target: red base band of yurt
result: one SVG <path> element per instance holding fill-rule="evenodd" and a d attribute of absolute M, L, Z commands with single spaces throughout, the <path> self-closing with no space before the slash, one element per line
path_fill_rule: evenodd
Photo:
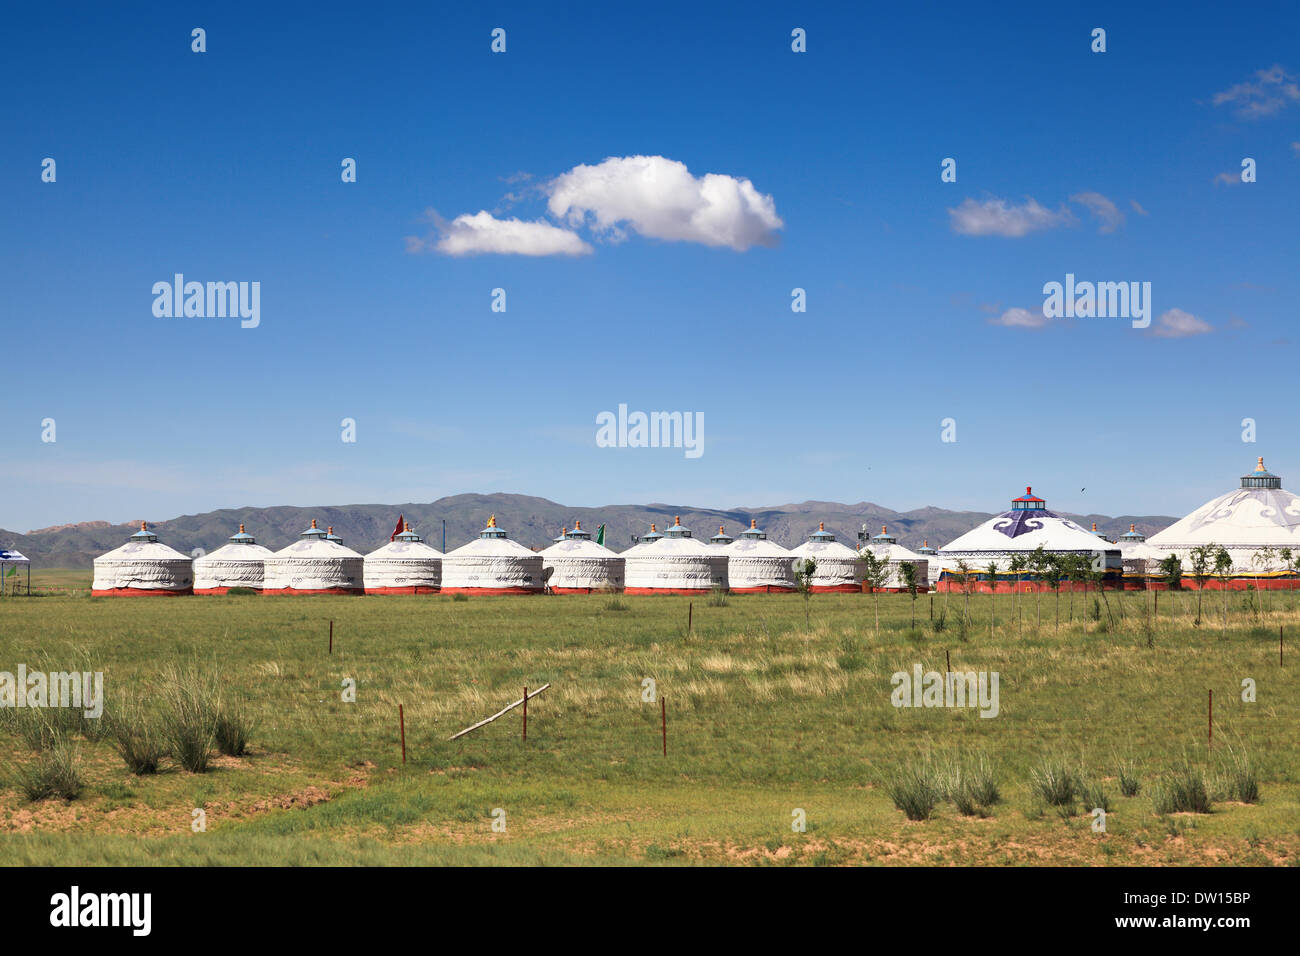
<path fill-rule="evenodd" d="M 536 589 L 532 589 L 521 587 L 491 588 L 457 587 L 445 587 L 441 589 L 441 594 L 457 594 L 490 596 L 507 595 L 532 595 L 542 593 Z"/>
<path fill-rule="evenodd" d="M 204 588 L 194 589 L 193 593 L 200 596 L 207 595 L 217 596 L 226 595 L 234 588 L 231 587 L 217 587 L 213 588 Z M 239 587 L 240 590 L 248 591 L 252 591 L 258 594 L 262 594 L 262 589 L 258 588 Z"/>
<path fill-rule="evenodd" d="M 368 595 L 405 595 L 428 594 L 438 594 L 441 589 L 437 587 L 423 586 L 390 586 L 382 587 L 366 588 L 364 593 Z"/>
<path fill-rule="evenodd" d="M 794 588 L 769 585 L 764 586 L 731 588 L 731 593 L 736 594 L 759 594 L 763 593 L 786 594 L 793 594 L 798 592 Z"/>
<path fill-rule="evenodd" d="M 360 588 L 345 588 L 308 589 L 282 588 L 264 590 L 262 593 L 266 595 L 324 596 L 362 596 L 365 592 Z"/>

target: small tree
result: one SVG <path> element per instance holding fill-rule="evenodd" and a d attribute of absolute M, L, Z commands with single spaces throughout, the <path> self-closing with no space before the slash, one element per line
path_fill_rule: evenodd
<path fill-rule="evenodd" d="M 1055 593 L 1055 633 L 1059 634 L 1060 607 L 1059 603 L 1061 580 L 1067 566 L 1067 560 L 1066 556 L 1052 553 L 1046 556 L 1046 570 L 1048 574 L 1048 585 Z"/>
<path fill-rule="evenodd" d="M 912 630 L 916 629 L 916 613 L 915 604 L 918 592 L 918 574 L 917 567 L 912 561 L 902 561 L 899 568 L 903 586 L 911 597 L 912 623 Z"/>
<path fill-rule="evenodd" d="M 1159 561 L 1159 568 L 1163 580 L 1169 590 L 1180 590 L 1183 573 L 1182 560 L 1176 554 L 1170 554 Z"/>
<path fill-rule="evenodd" d="M 1041 585 L 1043 577 L 1049 568 L 1050 560 L 1043 545 L 1040 544 L 1027 558 L 1028 569 L 1035 582 L 1036 604 L 1036 628 L 1041 631 Z"/>
<path fill-rule="evenodd" d="M 996 600 L 996 590 L 997 578 L 999 570 L 996 561 L 990 561 L 986 568 L 986 573 L 988 577 L 990 589 L 990 639 L 994 636 Z"/>
<path fill-rule="evenodd" d="M 1213 567 L 1215 575 L 1219 581 L 1222 594 L 1223 624 L 1222 636 L 1226 638 L 1228 584 L 1233 571 L 1233 561 L 1227 550 L 1220 546 L 1214 552 L 1213 558 L 1214 562 Z"/>
<path fill-rule="evenodd" d="M 1020 591 L 1019 576 L 1026 570 L 1026 559 L 1024 555 L 1018 554 L 1011 558 L 1009 565 L 1009 571 L 1012 576 L 1013 588 L 1015 595 L 1015 611 L 1017 619 L 1018 637 L 1022 634 L 1022 620 L 1020 612 Z"/>
<path fill-rule="evenodd" d="M 1263 622 L 1265 616 L 1264 599 L 1264 591 L 1260 577 L 1260 571 L 1271 571 L 1273 565 L 1278 556 L 1279 552 L 1269 545 L 1259 549 L 1252 555 L 1251 560 L 1256 572 L 1256 587 L 1260 603 L 1260 621 Z"/>
<path fill-rule="evenodd" d="M 956 562 L 958 571 L 962 577 L 962 588 L 964 596 L 963 615 L 963 632 L 965 627 L 969 622 L 970 573 L 971 569 L 969 565 L 965 560 L 960 559 Z"/>
<path fill-rule="evenodd" d="M 1213 544 L 1205 544 L 1192 549 L 1189 555 L 1192 575 L 1197 583 L 1197 598 L 1195 626 L 1200 626 L 1202 621 L 1202 596 L 1205 584 L 1210 577 L 1216 548 Z"/>
<path fill-rule="evenodd" d="M 879 615 L 878 592 L 887 585 L 891 575 L 890 562 L 888 558 L 883 556 L 879 557 L 873 552 L 871 548 L 867 547 L 860 552 L 863 570 L 863 581 L 870 589 L 875 605 L 875 627 L 877 634 L 879 630 Z"/>
<path fill-rule="evenodd" d="M 1292 571 L 1294 556 L 1292 549 L 1288 547 L 1281 547 L 1278 552 L 1278 556 L 1282 564 L 1283 571 L 1290 573 Z M 1291 583 L 1293 588 L 1293 579 Z"/>
<path fill-rule="evenodd" d="M 804 596 L 805 604 L 806 626 L 810 626 L 810 599 L 812 591 L 812 582 L 815 575 L 817 564 L 813 557 L 794 561 L 793 569 L 797 590 Z"/>

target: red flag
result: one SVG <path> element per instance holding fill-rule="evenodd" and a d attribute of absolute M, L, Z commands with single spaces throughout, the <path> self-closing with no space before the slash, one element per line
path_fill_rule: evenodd
<path fill-rule="evenodd" d="M 390 538 L 390 542 L 395 540 L 396 536 L 404 531 L 405 524 L 404 520 L 404 516 L 399 515 L 399 519 L 396 527 Z"/>

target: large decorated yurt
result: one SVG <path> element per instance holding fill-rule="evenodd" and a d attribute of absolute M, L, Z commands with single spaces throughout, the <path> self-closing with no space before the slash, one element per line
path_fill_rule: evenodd
<path fill-rule="evenodd" d="M 728 555 L 724 550 L 712 547 L 694 538 L 689 530 L 681 526 L 679 516 L 673 526 L 657 537 L 652 524 L 652 532 L 623 554 L 625 561 L 625 591 L 629 594 L 680 594 L 685 595 L 705 593 L 714 588 L 726 589 L 728 585 Z"/>
<path fill-rule="evenodd" d="M 240 524 L 238 532 L 230 538 L 228 543 L 215 551 L 197 558 L 193 561 L 194 589 L 195 594 L 219 595 L 226 594 L 233 587 L 245 588 L 262 591 L 264 583 L 264 560 L 273 555 L 269 549 L 257 544 L 253 536 L 246 532 L 244 525 Z"/>
<path fill-rule="evenodd" d="M 1296 574 L 1284 567 L 1285 561 L 1278 552 L 1283 548 L 1300 551 L 1300 498 L 1281 488 L 1281 478 L 1267 471 L 1261 455 L 1254 471 L 1240 478 L 1240 487 L 1215 498 L 1149 539 L 1148 544 L 1164 553 L 1172 553 L 1181 557 L 1186 586 L 1195 586 L 1190 577 L 1192 550 L 1205 544 L 1224 548 L 1232 558 L 1233 570 L 1228 587 L 1243 589 L 1250 585 L 1259 588 L 1292 587 Z M 1210 589 L 1220 586 L 1216 578 L 1207 582 Z"/>
<path fill-rule="evenodd" d="M 1119 537 L 1117 544 L 1120 549 L 1123 568 L 1123 581 L 1126 590 L 1137 590 L 1152 587 L 1163 587 L 1163 578 L 1160 568 L 1160 562 L 1165 557 L 1165 553 L 1149 545 L 1145 535 L 1137 530 L 1135 524 L 1131 523 L 1129 531 Z"/>
<path fill-rule="evenodd" d="M 339 540 L 326 540 L 330 532 L 318 528 L 316 520 L 312 519 L 311 526 L 299 535 L 299 540 L 265 559 L 264 594 L 281 595 L 322 595 L 331 594 L 358 595 L 364 593 L 364 560 L 362 556 L 341 544 Z"/>
<path fill-rule="evenodd" d="M 581 529 L 581 522 L 576 520 L 574 530 L 565 531 L 561 540 L 541 552 L 544 576 L 548 587 L 554 594 L 569 594 L 620 590 L 624 587 L 625 558 L 592 540 L 590 533 Z"/>
<path fill-rule="evenodd" d="M 888 533 L 887 526 L 882 526 L 881 532 L 865 541 L 862 549 L 869 551 L 878 559 L 885 559 L 888 563 L 888 576 L 881 590 L 899 592 L 907 590 L 902 569 L 903 564 L 911 564 L 915 569 L 915 581 L 918 591 L 925 592 L 929 590 L 929 562 L 927 558 L 898 544 L 896 537 Z"/>
<path fill-rule="evenodd" d="M 752 519 L 750 527 L 741 533 L 739 538 L 724 548 L 728 561 L 727 571 L 730 589 L 737 593 L 784 593 L 796 591 L 796 584 L 792 567 L 794 559 L 788 550 L 769 540 L 767 534 L 756 527 L 756 520 Z"/>
<path fill-rule="evenodd" d="M 862 592 L 862 563 L 856 551 L 836 541 L 835 536 L 824 529 L 824 522 L 820 522 L 817 531 L 809 535 L 808 540 L 791 551 L 792 556 L 796 559 L 814 558 L 816 566 L 810 588 L 813 593 L 848 592 Z"/>
<path fill-rule="evenodd" d="M 442 566 L 442 592 L 496 595 L 524 595 L 542 593 L 544 585 L 542 556 L 508 538 L 505 531 L 497 526 L 495 515 L 491 515 L 487 526 L 476 539 L 446 554 Z"/>
<path fill-rule="evenodd" d="M 94 576 L 92 586 L 92 596 L 173 596 L 193 594 L 193 570 L 190 558 L 159 542 L 156 535 L 147 529 L 147 523 L 142 521 L 139 531 L 129 537 L 125 544 L 94 560 Z"/>
<path fill-rule="evenodd" d="M 1028 486 L 1025 495 L 1013 499 L 1010 510 L 992 518 L 940 549 L 939 558 L 945 567 L 938 583 L 938 591 L 961 590 L 963 586 L 962 576 L 957 570 L 957 563 L 963 561 L 970 567 L 970 583 L 973 589 L 986 592 L 990 589 L 986 571 L 991 562 L 999 571 L 997 590 L 1048 588 L 1048 583 L 1027 572 L 1019 573 L 1013 583 L 1009 571 L 1010 562 L 1018 555 L 1026 557 L 1041 545 L 1048 553 L 1086 555 L 1104 571 L 1104 587 L 1120 586 L 1122 571 L 1120 551 L 1117 546 L 1096 536 L 1078 524 L 1047 510 L 1045 500 L 1034 495 Z M 1086 583 L 1072 585 L 1067 582 L 1060 586 L 1068 591 L 1072 586 L 1087 587 Z"/>
<path fill-rule="evenodd" d="M 366 594 L 425 594 L 440 591 L 443 554 L 424 542 L 421 536 L 411 530 L 403 519 L 401 532 L 393 536 L 390 543 L 365 556 L 363 570 Z"/>

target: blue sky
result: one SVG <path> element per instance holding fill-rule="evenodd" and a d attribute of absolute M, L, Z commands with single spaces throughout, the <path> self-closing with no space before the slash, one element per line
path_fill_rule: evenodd
<path fill-rule="evenodd" d="M 1061 511 L 1181 514 L 1230 486 L 1259 456 L 1297 487 L 1295 391 L 1300 115 L 1296 10 L 1264 3 L 1243 12 L 1193 4 L 1143 11 L 1124 4 L 1002 6 L 997 14 L 912 5 L 803 12 L 795 5 L 745 4 L 743 16 L 694 5 L 493 5 L 459 11 L 377 4 L 274 13 L 257 6 L 14 9 L 3 41 L 0 161 L 0 360 L 6 396 L 0 427 L 0 527 L 21 531 L 67 521 L 153 519 L 232 506 L 426 500 L 462 492 L 518 491 L 577 505 L 650 501 L 730 507 L 817 499 L 996 510 L 1028 483 Z M 1155 322 L 1144 332 L 1122 318 L 1054 320 L 1039 328 L 997 324 L 1041 313 L 1043 284 L 1069 274 L 1096 281 L 1150 281 Z M 618 407 L 703 413 L 704 455 L 688 460 L 680 449 L 596 448 L 595 417 Z M 152 285 L 178 273 L 193 281 L 260 281 L 262 321 L 154 317 Z M 548 223 L 536 236 L 590 250 L 581 255 L 447 254 L 455 218 L 483 212 L 494 222 Z M 754 204 L 689 214 L 709 175 Z M 627 178 L 631 156 L 677 178 L 672 198 Z M 559 179 L 578 198 L 576 219 L 554 213 Z M 1239 182 L 1242 157 L 1257 161 L 1257 182 Z M 340 182 L 342 158 L 356 158 L 357 183 Z M 957 159 L 957 183 L 939 181 L 944 157 Z M 206 29 L 207 53 L 191 52 L 191 28 Z M 807 30 L 807 53 L 791 52 L 792 28 Z M 1107 52 L 1090 51 L 1092 28 L 1106 28 Z M 492 28 L 506 29 L 506 53 L 490 52 Z M 41 182 L 42 158 L 57 160 L 57 182 Z M 794 287 L 806 289 L 807 313 L 790 311 Z M 341 441 L 341 419 L 356 419 L 357 442 Z M 506 289 L 507 312 L 491 312 L 492 289 Z M 956 419 L 957 442 L 941 442 L 942 419 Z M 1257 443 L 1241 442 L 1244 417 L 1256 419 Z M 55 419 L 57 441 L 41 442 L 43 419 Z"/>

